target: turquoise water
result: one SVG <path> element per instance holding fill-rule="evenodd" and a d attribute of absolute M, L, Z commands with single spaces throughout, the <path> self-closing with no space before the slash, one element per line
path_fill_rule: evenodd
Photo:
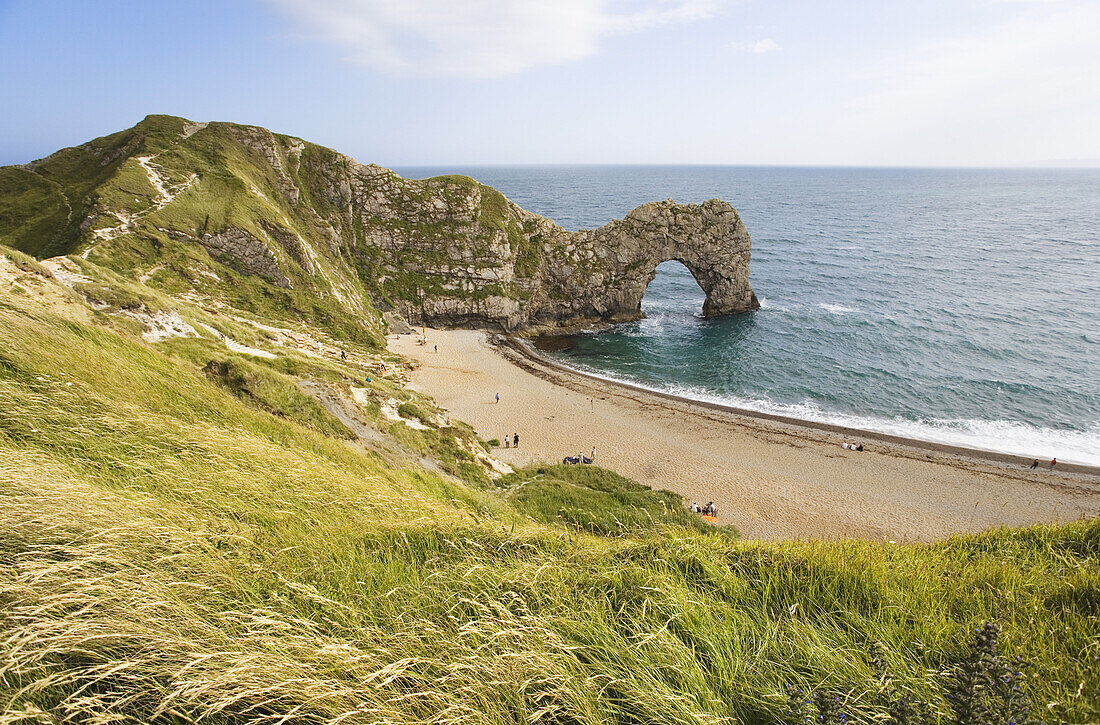
<path fill-rule="evenodd" d="M 674 261 L 662 265 L 642 304 L 647 319 L 576 338 L 574 348 L 556 354 L 566 364 L 678 395 L 813 420 L 998 451 L 1100 465 L 1100 170 L 965 170 L 696 167 L 495 167 L 402 170 L 413 179 L 441 173 L 465 173 L 497 188 L 519 204 L 575 229 L 601 225 L 646 201 L 669 198 L 685 202 L 720 196 L 740 211 L 753 240 L 751 280 L 763 307 L 758 312 L 713 321 L 700 318 L 703 295 L 687 270 Z"/>

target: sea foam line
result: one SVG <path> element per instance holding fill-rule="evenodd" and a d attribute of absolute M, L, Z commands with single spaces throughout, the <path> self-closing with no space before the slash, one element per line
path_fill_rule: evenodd
<path fill-rule="evenodd" d="M 658 386 L 574 364 L 567 364 L 555 357 L 558 363 L 589 376 L 643 390 L 674 396 L 678 398 L 815 423 L 839 426 L 933 443 L 943 444 L 1048 461 L 1054 457 L 1064 462 L 1100 466 L 1100 421 L 1096 421 L 1086 430 L 1060 430 L 1037 426 L 1021 421 L 966 419 L 939 419 L 915 420 L 856 415 L 823 409 L 812 401 L 797 404 L 779 403 L 764 399 L 754 399 L 718 395 L 702 389 L 676 385 Z"/>

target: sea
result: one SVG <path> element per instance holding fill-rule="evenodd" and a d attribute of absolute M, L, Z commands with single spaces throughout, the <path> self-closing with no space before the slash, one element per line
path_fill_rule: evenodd
<path fill-rule="evenodd" d="M 718 196 L 737 208 L 752 238 L 751 281 L 762 306 L 756 312 L 712 320 L 701 317 L 703 293 L 687 269 L 674 260 L 660 265 L 642 303 L 645 319 L 579 335 L 553 355 L 562 363 L 593 374 L 688 398 L 814 421 L 999 452 L 1100 466 L 1100 170 L 819 168 L 692 166 L 495 166 L 397 169 L 409 179 L 460 172 L 498 189 L 515 202 L 572 230 L 600 226 L 651 200 L 698 202 Z"/>

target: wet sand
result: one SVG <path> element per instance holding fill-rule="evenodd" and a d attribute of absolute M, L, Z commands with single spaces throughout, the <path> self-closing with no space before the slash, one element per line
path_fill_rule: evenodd
<path fill-rule="evenodd" d="M 565 455 L 590 454 L 595 446 L 597 464 L 651 486 L 671 490 L 701 504 L 713 500 L 718 506 L 720 523 L 737 525 L 745 538 L 874 538 L 900 542 L 925 541 L 997 527 L 1059 522 L 1100 515 L 1100 470 L 1079 465 L 1030 471 L 1025 459 L 787 420 L 676 398 L 586 376 L 543 359 L 523 344 L 492 344 L 485 332 L 428 330 L 428 345 L 418 346 L 413 335 L 391 336 L 390 350 L 420 362 L 410 385 L 474 427 L 485 440 L 520 434 L 520 448 L 495 449 L 496 458 L 518 466 L 539 462 L 560 462 Z M 842 441 L 862 441 L 863 453 L 842 449 Z"/>

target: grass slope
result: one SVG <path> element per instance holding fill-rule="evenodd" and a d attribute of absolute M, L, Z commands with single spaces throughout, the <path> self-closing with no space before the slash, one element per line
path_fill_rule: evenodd
<path fill-rule="evenodd" d="M 851 722 L 873 722 L 872 700 L 880 685 L 865 655 L 873 642 L 882 642 L 898 688 L 948 711 L 943 673 L 964 655 L 972 631 L 983 619 L 999 621 L 1006 654 L 1023 654 L 1033 662 L 1029 689 L 1052 721 L 1096 722 L 1100 670 L 1100 521 L 991 533 L 925 546 L 894 546 L 867 542 L 755 544 L 666 522 L 617 528 L 617 536 L 591 536 L 580 519 L 550 525 L 563 506 L 592 506 L 595 519 L 614 523 L 661 505 L 620 479 L 593 469 L 527 471 L 516 478 L 575 493 L 503 498 L 411 465 L 397 466 L 350 444 L 310 415 L 276 415 L 249 397 L 285 400 L 263 372 L 240 367 L 241 386 L 202 373 L 200 351 L 168 348 L 170 355 L 97 324 L 46 312 L 33 296 L 0 293 L 0 722 L 132 722 L 525 723 L 649 723 L 788 722 L 785 684 L 838 691 Z"/>
<path fill-rule="evenodd" d="M 471 268 L 492 278 L 502 272 L 500 244 L 506 242 L 522 275 L 535 276 L 541 261 L 542 241 L 527 236 L 515 208 L 501 193 L 464 176 L 443 176 L 419 182 L 373 166 L 361 175 L 358 163 L 332 150 L 255 127 L 219 122 L 200 124 L 169 116 L 149 116 L 132 128 L 21 166 L 0 167 L 0 242 L 41 258 L 79 253 L 128 277 L 148 275 L 149 284 L 170 293 L 197 291 L 243 310 L 284 321 L 299 318 L 377 344 L 382 326 L 376 307 L 423 305 L 426 297 L 462 300 L 457 309 L 475 310 L 489 297 L 528 299 L 533 290 L 518 282 L 455 284 Z"/>
<path fill-rule="evenodd" d="M 93 140 L 79 146 L 63 149 L 42 160 L 23 166 L 0 167 L 0 237 L 9 245 L 40 258 L 67 254 L 76 250 L 81 242 L 81 224 L 96 205 L 100 188 L 111 180 L 135 155 L 160 151 L 172 143 L 187 123 L 184 119 L 166 116 L 150 116 L 132 128 Z M 149 182 L 138 179 L 146 187 Z"/>
<path fill-rule="evenodd" d="M 705 533 L 713 532 L 713 528 L 699 517 L 685 510 L 682 497 L 670 491 L 656 491 L 612 472 L 595 466 L 558 464 L 532 466 L 501 478 L 497 482 L 504 495 L 516 509 L 538 521 L 549 523 L 557 522 L 589 532 L 607 535 L 651 531 L 662 526 L 679 526 Z M 736 528 L 726 527 L 725 534 L 737 538 Z"/>

